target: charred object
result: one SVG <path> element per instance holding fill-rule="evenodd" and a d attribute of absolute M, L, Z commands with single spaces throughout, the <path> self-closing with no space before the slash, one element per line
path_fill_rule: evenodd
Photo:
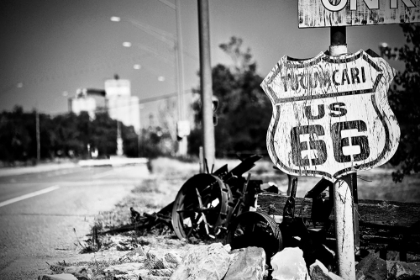
<path fill-rule="evenodd" d="M 262 180 L 252 180 L 249 172 L 261 158 L 258 154 L 247 157 L 240 157 L 241 163 L 229 171 L 226 164 L 214 172 L 200 173 L 187 180 L 180 189 L 174 201 L 156 213 L 140 215 L 136 210 L 130 208 L 132 224 L 102 233 L 113 233 L 131 230 L 145 230 L 173 228 L 178 238 L 194 242 L 198 240 L 211 242 L 215 240 L 230 244 L 233 249 L 255 246 L 264 248 L 268 260 L 276 253 L 286 247 L 299 247 L 303 252 L 306 263 L 310 265 L 317 259 L 330 269 L 334 269 L 336 245 L 332 199 L 330 199 L 333 185 L 329 180 L 322 179 L 302 198 L 296 197 L 299 178 L 288 175 L 288 186 L 287 195 L 278 194 L 274 188 L 274 193 L 262 189 Z M 420 204 L 359 200 L 358 217 L 360 221 L 360 230 L 355 231 L 360 235 L 360 241 L 357 245 L 357 256 L 361 257 L 366 250 L 380 251 L 381 256 L 385 258 L 388 251 L 399 250 L 400 260 L 407 260 L 407 253 L 420 257 L 419 229 Z M 395 221 L 389 221 L 392 216 Z"/>
<path fill-rule="evenodd" d="M 198 174 L 189 179 L 181 188 L 173 204 L 171 219 L 175 233 L 180 239 L 221 240 L 231 245 L 232 249 L 254 246 L 265 248 L 267 260 L 285 247 L 299 247 L 303 252 L 306 263 L 310 265 L 317 259 L 330 269 L 334 269 L 336 262 L 336 240 L 334 224 L 332 192 L 333 183 L 323 178 L 302 198 L 296 197 L 298 185 L 298 177 L 288 175 L 288 184 L 287 195 L 262 191 L 262 180 L 251 180 L 251 173 L 244 178 L 244 174 L 252 169 L 261 156 L 253 155 L 242 159 L 241 163 L 229 171 L 226 165 L 211 173 Z M 420 204 L 361 200 L 357 200 L 357 183 L 354 188 L 357 218 L 360 222 L 360 227 L 355 228 L 356 237 L 356 256 L 359 260 L 369 250 L 379 251 L 384 260 L 388 251 L 398 251 L 400 260 L 406 261 L 409 253 L 417 260 L 420 255 L 419 231 Z M 394 220 L 390 221 L 391 216 Z"/>
<path fill-rule="evenodd" d="M 263 192 L 261 188 L 262 180 L 251 180 L 251 173 L 245 179 L 243 175 L 250 170 L 261 157 L 256 154 L 246 158 L 241 158 L 241 163 L 229 172 L 226 165 L 210 174 L 206 173 L 198 174 L 189 179 L 181 188 L 174 202 L 172 213 L 172 225 L 177 236 L 182 239 L 196 239 L 205 240 L 218 239 L 230 244 L 233 249 L 255 246 L 264 248 L 268 259 L 286 246 L 299 246 L 304 252 L 304 258 L 313 263 L 317 257 L 329 265 L 334 258 L 334 254 L 327 244 L 327 234 L 330 224 L 328 218 L 332 209 L 332 205 L 324 200 L 322 193 L 332 184 L 325 180 L 321 180 L 306 196 L 313 198 L 315 207 L 313 209 L 312 224 L 300 218 L 295 208 L 295 201 L 297 186 L 297 178 L 289 175 L 289 196 L 283 207 L 283 214 L 280 218 L 273 216 L 274 206 L 266 211 L 258 210 L 257 197 Z"/>

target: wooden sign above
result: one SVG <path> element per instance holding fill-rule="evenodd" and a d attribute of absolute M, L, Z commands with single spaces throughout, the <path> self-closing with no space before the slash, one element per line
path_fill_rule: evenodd
<path fill-rule="evenodd" d="M 342 26 L 374 25 L 387 24 L 395 24 L 420 22 L 420 0 L 298 0 L 298 7 L 299 28 L 321 27 Z"/>
<path fill-rule="evenodd" d="M 396 119 L 388 103 L 387 93 L 395 72 L 384 59 L 371 56 L 363 50 L 351 55 L 332 56 L 322 53 L 312 59 L 298 60 L 284 56 L 265 78 L 261 85 L 273 104 L 273 113 L 267 134 L 267 148 L 271 158 L 278 168 L 289 174 L 299 176 L 320 176 L 332 181 L 341 176 L 359 170 L 367 170 L 386 163 L 396 151 L 400 136 L 400 130 Z"/>

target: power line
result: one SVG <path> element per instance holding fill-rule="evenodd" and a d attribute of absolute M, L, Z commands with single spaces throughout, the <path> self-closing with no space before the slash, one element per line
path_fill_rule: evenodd
<path fill-rule="evenodd" d="M 157 0 L 164 4 L 173 9 L 176 10 L 177 6 L 176 8 L 176 5 L 166 0 Z"/>
<path fill-rule="evenodd" d="M 172 98 L 177 97 L 178 93 L 176 91 L 175 93 L 171 93 L 147 98 L 139 99 L 138 102 L 134 103 L 135 104 L 143 104 Z M 117 108 L 119 109 L 129 107 L 133 105 L 134 104 L 129 104 L 127 105 L 113 106 L 112 109 L 116 109 Z M 93 111 L 96 113 L 105 112 L 110 108 L 99 108 Z M 183 94 L 188 94 L 194 92 L 191 90 L 185 90 Z M 60 115 L 60 113 L 56 113 L 56 115 Z"/>

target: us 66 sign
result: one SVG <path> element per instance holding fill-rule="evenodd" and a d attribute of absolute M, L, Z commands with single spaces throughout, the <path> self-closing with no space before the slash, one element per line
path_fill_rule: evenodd
<path fill-rule="evenodd" d="M 394 76 L 394 71 L 384 59 L 371 56 L 363 50 L 351 55 L 333 56 L 322 53 L 312 59 L 298 60 L 284 56 L 266 77 L 261 85 L 273 104 L 273 112 L 267 135 L 267 148 L 273 162 L 286 173 L 299 176 L 320 176 L 331 180 L 356 170 L 366 170 L 386 163 L 396 151 L 400 135 L 400 130 L 396 119 L 388 103 L 387 94 L 389 86 Z"/>

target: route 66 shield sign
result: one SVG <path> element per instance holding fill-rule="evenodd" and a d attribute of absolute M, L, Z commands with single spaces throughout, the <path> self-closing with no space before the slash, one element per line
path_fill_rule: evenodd
<path fill-rule="evenodd" d="M 359 170 L 367 170 L 386 163 L 394 154 L 398 146 L 400 135 L 399 126 L 387 100 L 387 93 L 395 72 L 384 59 L 371 56 L 362 50 L 354 54 L 338 56 L 330 56 L 324 53 L 308 60 L 296 60 L 284 55 L 263 81 L 261 85 L 272 103 L 273 112 L 267 135 L 267 149 L 272 160 L 278 168 L 289 174 L 299 176 L 320 176 L 332 181 L 341 176 Z"/>

